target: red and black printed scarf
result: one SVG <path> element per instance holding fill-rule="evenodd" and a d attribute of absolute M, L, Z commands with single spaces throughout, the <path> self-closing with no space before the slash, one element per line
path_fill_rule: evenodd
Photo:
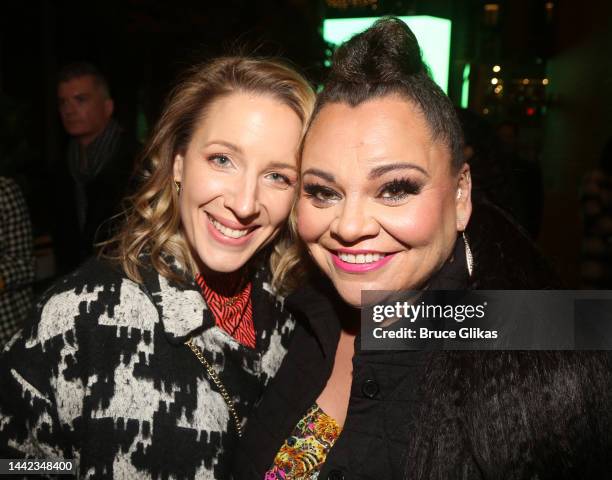
<path fill-rule="evenodd" d="M 252 282 L 243 282 L 244 278 L 242 274 L 224 276 L 222 280 L 218 280 L 213 283 L 205 281 L 203 277 L 199 272 L 196 276 L 196 282 L 200 286 L 203 296 L 215 319 L 216 325 L 228 333 L 243 345 L 252 348 L 256 347 L 256 338 L 253 320 L 253 311 L 251 299 Z"/>

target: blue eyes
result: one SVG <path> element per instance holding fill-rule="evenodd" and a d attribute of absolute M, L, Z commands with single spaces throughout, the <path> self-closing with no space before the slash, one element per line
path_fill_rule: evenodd
<path fill-rule="evenodd" d="M 291 181 L 288 177 L 277 172 L 273 172 L 267 175 L 267 177 L 271 179 L 273 182 L 277 182 L 282 183 L 288 185 L 293 185 Z"/>
<path fill-rule="evenodd" d="M 226 168 L 232 165 L 231 161 L 227 156 L 223 155 L 213 155 L 207 158 L 213 164 L 219 167 Z"/>
<path fill-rule="evenodd" d="M 232 161 L 228 156 L 219 154 L 208 156 L 207 160 L 214 166 L 220 169 L 231 169 L 234 165 Z M 273 183 L 285 187 L 292 186 L 295 182 L 290 179 L 289 177 L 278 172 L 271 172 L 267 174 L 266 173 L 265 178 L 269 180 Z"/>

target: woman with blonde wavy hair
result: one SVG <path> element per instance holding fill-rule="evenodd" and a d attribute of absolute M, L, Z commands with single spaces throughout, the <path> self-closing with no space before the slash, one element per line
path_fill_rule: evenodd
<path fill-rule="evenodd" d="M 173 91 L 145 149 L 140 190 L 132 197 L 116 237 L 104 246 L 102 257 L 91 260 L 52 287 L 40 301 L 26 328 L 9 342 L 0 360 L 0 458 L 76 459 L 79 475 L 94 478 L 227 478 L 227 462 L 250 409 L 281 363 L 294 322 L 270 280 L 286 247 L 285 226 L 295 196 L 298 150 L 315 98 L 309 84 L 291 68 L 276 60 L 224 57 L 191 69 Z"/>

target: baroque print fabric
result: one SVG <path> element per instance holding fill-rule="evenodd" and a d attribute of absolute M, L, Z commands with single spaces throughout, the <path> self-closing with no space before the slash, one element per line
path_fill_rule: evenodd
<path fill-rule="evenodd" d="M 77 459 L 80 478 L 156 479 L 161 478 L 227 479 L 227 462 L 237 436 L 227 405 L 199 361 L 183 342 L 191 338 L 218 373 L 243 421 L 282 361 L 295 322 L 284 309 L 283 300 L 268 286 L 266 269 L 257 270 L 253 278 L 252 298 L 257 341 L 256 349 L 246 348 L 216 325 L 195 281 L 190 280 L 186 287 L 169 281 L 151 269 L 145 270 L 143 284 L 137 284 L 101 261 L 93 260 L 54 286 L 38 304 L 36 315 L 22 333 L 11 341 L 0 359 L 0 458 L 28 457 Z"/>
<path fill-rule="evenodd" d="M 274 460 L 273 466 L 266 474 L 264 480 L 317 480 L 321 465 L 324 463 L 328 453 L 341 433 L 341 428 L 335 420 L 324 412 L 318 405 L 314 404 L 299 421 L 291 434 L 281 447 Z"/>

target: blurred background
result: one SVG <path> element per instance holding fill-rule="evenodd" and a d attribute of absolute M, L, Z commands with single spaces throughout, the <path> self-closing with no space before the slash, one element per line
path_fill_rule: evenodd
<path fill-rule="evenodd" d="M 418 36 L 433 74 L 439 60 L 428 57 L 426 47 L 442 56 L 442 72 L 434 75 L 458 108 L 467 137 L 466 156 L 473 164 L 475 186 L 485 195 L 511 213 L 539 245 L 570 287 L 612 288 L 606 284 L 612 241 L 610 165 L 605 162 L 604 146 L 612 135 L 612 2 L 600 0 L 586 2 L 530 0 L 273 0 L 173 1 L 132 0 L 78 1 L 29 0 L 3 3 L 0 9 L 0 175 L 15 178 L 26 198 L 33 224 L 38 286 L 46 284 L 58 273 L 53 253 L 53 226 L 57 212 L 50 199 L 52 173 L 65 162 L 68 139 L 58 113 L 57 76 L 62 66 L 75 62 L 92 62 L 106 76 L 115 105 L 115 117 L 128 136 L 144 142 L 178 73 L 191 64 L 240 48 L 243 52 L 263 55 L 280 54 L 295 63 L 316 86 L 324 80 L 337 28 L 352 19 L 390 15 L 410 17 L 425 26 Z"/>

